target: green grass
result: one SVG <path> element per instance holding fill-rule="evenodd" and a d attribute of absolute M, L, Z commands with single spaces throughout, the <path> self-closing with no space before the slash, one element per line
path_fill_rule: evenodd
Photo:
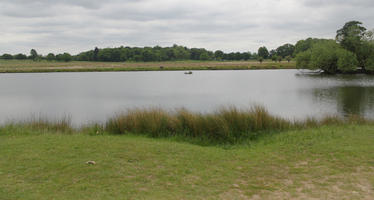
<path fill-rule="evenodd" d="M 183 142 L 177 137 L 157 139 L 131 135 L 109 135 L 105 134 L 93 135 L 82 133 L 66 134 L 59 131 L 39 130 L 33 128 L 15 125 L 0 128 L 0 200 L 21 199 L 173 199 L 294 199 L 371 199 L 374 195 L 374 125 L 345 125 L 331 126 L 302 130 L 295 130 L 263 135 L 255 140 L 248 140 L 236 145 L 225 145 L 201 146 Z M 95 160 L 97 165 L 87 165 L 85 161 Z"/>
<path fill-rule="evenodd" d="M 45 72 L 84 72 L 117 71 L 163 71 L 186 70 L 238 70 L 261 69 L 295 69 L 296 65 L 295 62 L 283 62 L 279 63 L 268 61 L 261 63 L 254 61 L 180 61 L 158 62 L 87 62 L 83 61 L 65 62 L 32 61 L 30 60 L 0 60 L 0 73 L 22 73 Z"/>

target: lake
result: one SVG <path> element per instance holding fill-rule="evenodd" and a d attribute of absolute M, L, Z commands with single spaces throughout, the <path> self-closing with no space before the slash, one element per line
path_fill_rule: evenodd
<path fill-rule="evenodd" d="M 108 72 L 64 73 L 0 74 L 0 122 L 3 123 L 9 120 L 20 120 L 29 118 L 33 116 L 44 116 L 52 118 L 57 118 L 69 115 L 75 124 L 80 124 L 103 121 L 117 112 L 129 108 L 154 106 L 170 109 L 183 107 L 197 112 L 211 112 L 222 106 L 233 105 L 240 107 L 247 108 L 255 104 L 263 105 L 273 114 L 292 119 L 302 119 L 308 116 L 320 117 L 328 114 L 344 116 L 351 114 L 374 118 L 374 76 L 362 75 L 349 75 L 327 76 L 307 74 L 297 70 L 249 70 L 245 71 L 194 71 L 192 75 L 186 75 L 181 71 L 135 72 Z"/>

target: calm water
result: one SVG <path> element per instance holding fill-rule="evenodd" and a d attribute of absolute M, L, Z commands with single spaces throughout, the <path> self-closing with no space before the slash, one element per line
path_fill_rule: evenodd
<path fill-rule="evenodd" d="M 167 108 L 185 107 L 194 111 L 209 112 L 223 105 L 235 105 L 239 107 L 248 107 L 254 104 L 260 104 L 266 106 L 271 113 L 289 118 L 304 118 L 309 115 L 319 117 L 326 114 L 336 114 L 340 115 L 357 114 L 374 119 L 374 76 L 356 75 L 330 77 L 317 75 L 306 75 L 296 70 L 260 70 L 258 71 L 196 71 L 191 75 L 186 75 L 182 72 L 122 72 L 90 73 L 51 73 L 29 74 L 0 74 L 0 122 L 16 119 L 25 119 L 35 115 L 39 115 L 51 117 L 71 116 L 74 122 L 78 124 L 96 121 L 102 121 L 117 112 L 127 108 L 157 106 Z"/>

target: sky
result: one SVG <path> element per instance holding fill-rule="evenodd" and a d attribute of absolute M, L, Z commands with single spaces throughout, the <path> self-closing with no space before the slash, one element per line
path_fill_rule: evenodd
<path fill-rule="evenodd" d="M 256 52 L 259 47 L 265 46 L 270 50 L 286 43 L 295 44 L 298 40 L 310 37 L 323 38 L 334 38 L 337 30 L 347 22 L 353 20 L 361 21 L 366 28 L 370 29 L 374 28 L 374 0 L 263 0 L 259 1 L 247 0 L 86 0 L 0 0 L 0 54 L 7 53 L 15 54 L 20 53 L 29 54 L 31 48 L 35 48 L 40 54 L 69 52 L 73 54 L 92 49 L 96 46 L 100 48 L 126 46 L 171 46 L 175 44 L 191 47 L 205 48 L 209 50 L 222 50 L 226 52 L 243 52 L 247 51 Z"/>

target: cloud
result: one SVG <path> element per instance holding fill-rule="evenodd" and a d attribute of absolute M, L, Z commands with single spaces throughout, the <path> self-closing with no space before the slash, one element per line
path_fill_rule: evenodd
<path fill-rule="evenodd" d="M 257 51 L 259 46 L 266 46 L 270 49 L 275 48 L 285 43 L 294 43 L 300 39 L 311 37 L 333 38 L 337 29 L 343 26 L 345 22 L 352 20 L 361 20 L 368 29 L 374 28 L 373 16 L 374 1 L 368 0 L 272 0 L 253 1 L 241 0 L 108 0 L 61 0 L 57 1 L 43 0 L 1 0 L 0 5 L 0 26 L 5 28 L 0 29 L 0 54 L 7 52 L 12 53 L 28 53 L 31 48 L 35 48 L 43 54 L 65 52 L 78 53 L 95 47 L 134 46 L 152 46 L 156 45 L 169 46 L 175 43 L 191 47 L 202 47 L 212 50 L 221 49 L 225 51 Z"/>

